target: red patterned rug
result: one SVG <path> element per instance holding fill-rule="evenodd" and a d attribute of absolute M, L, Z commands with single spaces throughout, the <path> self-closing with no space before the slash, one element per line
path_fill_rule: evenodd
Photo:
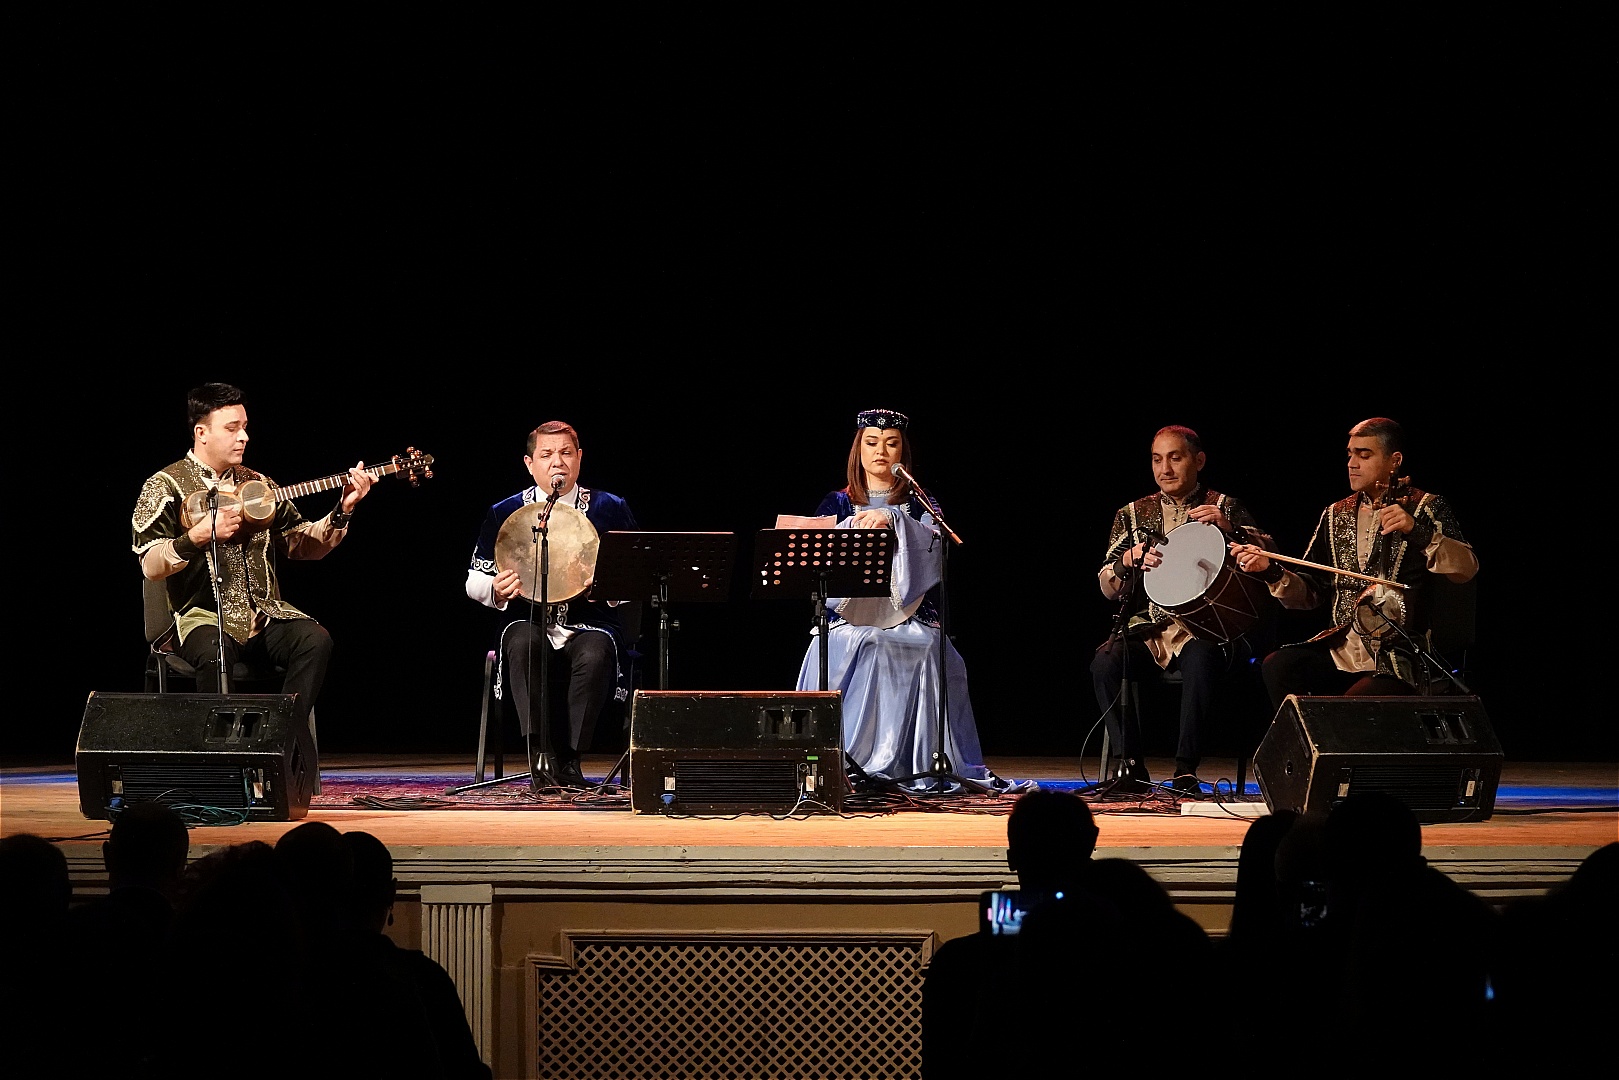
<path fill-rule="evenodd" d="M 311 799 L 311 809 L 485 810 L 632 810 L 630 786 L 622 783 L 602 784 L 604 777 L 588 777 L 594 786 L 585 789 L 557 788 L 533 789 L 527 773 L 509 774 L 497 780 L 491 776 L 479 784 L 469 768 L 466 772 L 442 771 L 410 773 L 345 771 L 322 773 L 322 791 Z M 982 794 L 958 791 L 914 794 L 891 790 L 872 790 L 845 794 L 841 809 L 845 813 L 933 812 L 956 813 L 1009 813 L 1017 798 L 1016 794 Z M 1133 800 L 1111 809 L 1156 813 L 1178 813 L 1179 798 Z M 1075 791 L 1086 786 L 1073 781 L 1037 781 L 1041 787 Z M 831 808 L 808 803 L 798 808 L 806 812 Z"/>
<path fill-rule="evenodd" d="M 480 785 L 470 771 L 466 774 L 385 774 L 343 773 L 322 775 L 322 790 L 311 799 L 311 809 L 353 808 L 426 810 L 437 809 L 488 810 L 581 810 L 590 809 L 629 810 L 630 804 L 629 788 L 615 784 L 585 789 L 550 788 L 534 790 L 526 772 L 495 779 L 491 775 Z"/>

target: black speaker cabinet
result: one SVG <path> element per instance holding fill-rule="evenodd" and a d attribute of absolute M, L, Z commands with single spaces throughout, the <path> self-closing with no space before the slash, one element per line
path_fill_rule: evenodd
<path fill-rule="evenodd" d="M 319 772 L 312 734 L 295 707 L 296 695 L 210 694 L 118 694 L 90 693 L 75 752 L 81 811 L 85 817 L 112 819 L 120 807 L 139 800 L 204 807 L 242 814 L 247 820 L 286 821 L 305 817 Z"/>
<path fill-rule="evenodd" d="M 1504 756 L 1477 696 L 1318 697 L 1292 695 L 1286 698 L 1254 755 L 1255 777 L 1270 810 L 1326 810 L 1353 793 L 1378 792 L 1393 795 L 1411 807 L 1421 823 L 1479 822 L 1492 816 Z"/>
<path fill-rule="evenodd" d="M 759 812 L 785 813 L 799 808 L 818 810 L 841 810 L 845 783 L 841 747 L 841 695 L 837 692 L 731 692 L 637 691 L 632 698 L 629 758 L 632 809 L 637 813 L 696 814 Z"/>

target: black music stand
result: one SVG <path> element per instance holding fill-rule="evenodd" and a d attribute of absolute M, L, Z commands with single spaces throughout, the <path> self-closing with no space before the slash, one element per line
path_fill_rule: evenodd
<path fill-rule="evenodd" d="M 671 624 L 669 609 L 670 602 L 721 602 L 728 601 L 736 547 L 734 532 L 667 532 L 609 531 L 603 536 L 597 559 L 597 573 L 586 596 L 594 601 L 647 599 L 659 611 L 658 689 L 668 689 Z M 601 783 L 606 787 L 628 764 L 627 750 Z"/>
<path fill-rule="evenodd" d="M 893 533 L 886 529 L 844 529 L 826 528 L 760 530 L 756 542 L 753 599 L 794 599 L 810 597 L 819 634 L 819 690 L 829 690 L 828 629 L 830 623 L 825 601 L 830 597 L 889 596 Z"/>
<path fill-rule="evenodd" d="M 826 527 L 761 530 L 756 539 L 752 599 L 811 599 L 819 646 L 819 690 L 829 690 L 829 615 L 825 604 L 829 597 L 889 596 L 891 591 L 891 564 L 895 535 L 889 529 L 842 529 Z M 868 780 L 860 766 L 845 757 L 846 768 Z"/>

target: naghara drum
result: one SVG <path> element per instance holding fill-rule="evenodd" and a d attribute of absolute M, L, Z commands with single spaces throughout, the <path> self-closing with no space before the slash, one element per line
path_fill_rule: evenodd
<path fill-rule="evenodd" d="M 1157 548 L 1163 562 L 1144 571 L 1143 586 L 1149 598 L 1198 637 L 1225 643 L 1243 634 L 1259 621 L 1265 605 L 1272 602 L 1266 585 L 1257 578 L 1237 570 L 1231 558 L 1225 534 L 1215 525 L 1190 520 L 1172 530 Z"/>

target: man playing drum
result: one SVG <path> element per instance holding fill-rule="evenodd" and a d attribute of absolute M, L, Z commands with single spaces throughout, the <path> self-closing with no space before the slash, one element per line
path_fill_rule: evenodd
<path fill-rule="evenodd" d="M 1159 490 L 1117 510 L 1098 581 L 1103 596 L 1120 604 L 1113 632 L 1097 651 L 1091 664 L 1093 685 L 1119 771 L 1109 781 L 1117 793 L 1144 794 L 1151 790 L 1138 714 L 1125 717 L 1120 695 L 1128 674 L 1146 671 L 1148 665 L 1180 673 L 1182 683 L 1179 730 L 1171 788 L 1181 796 L 1198 797 L 1203 791 L 1196 774 L 1222 683 L 1227 673 L 1263 654 L 1261 638 L 1272 629 L 1278 608 L 1258 579 L 1238 569 L 1226 555 L 1230 542 L 1274 550 L 1275 543 L 1238 499 L 1206 488 L 1198 479 L 1207 462 L 1200 437 L 1190 428 L 1173 424 L 1154 433 L 1150 463 Z M 1154 574 L 1168 582 L 1166 587 L 1154 588 Z"/>
<path fill-rule="evenodd" d="M 526 737 L 542 733 L 541 715 L 549 721 L 541 740 L 555 762 L 554 775 L 540 777 L 568 787 L 587 787 L 579 757 L 589 751 L 596 721 L 611 694 L 624 701 L 629 693 L 623 624 L 613 602 L 588 599 L 600 534 L 613 530 L 638 531 L 637 521 L 623 497 L 577 484 L 583 454 L 576 430 L 564 421 L 548 421 L 528 433 L 523 463 L 534 484 L 489 507 L 480 530 L 466 578 L 466 595 L 485 606 L 517 616 L 502 629 L 496 696 L 514 703 L 521 733 Z M 549 715 L 549 702 L 540 698 L 537 650 L 542 639 L 549 650 L 546 687 L 565 685 L 567 717 Z M 547 531 L 545 545 L 538 542 L 541 523 Z M 549 610 L 541 628 L 540 608 Z"/>

